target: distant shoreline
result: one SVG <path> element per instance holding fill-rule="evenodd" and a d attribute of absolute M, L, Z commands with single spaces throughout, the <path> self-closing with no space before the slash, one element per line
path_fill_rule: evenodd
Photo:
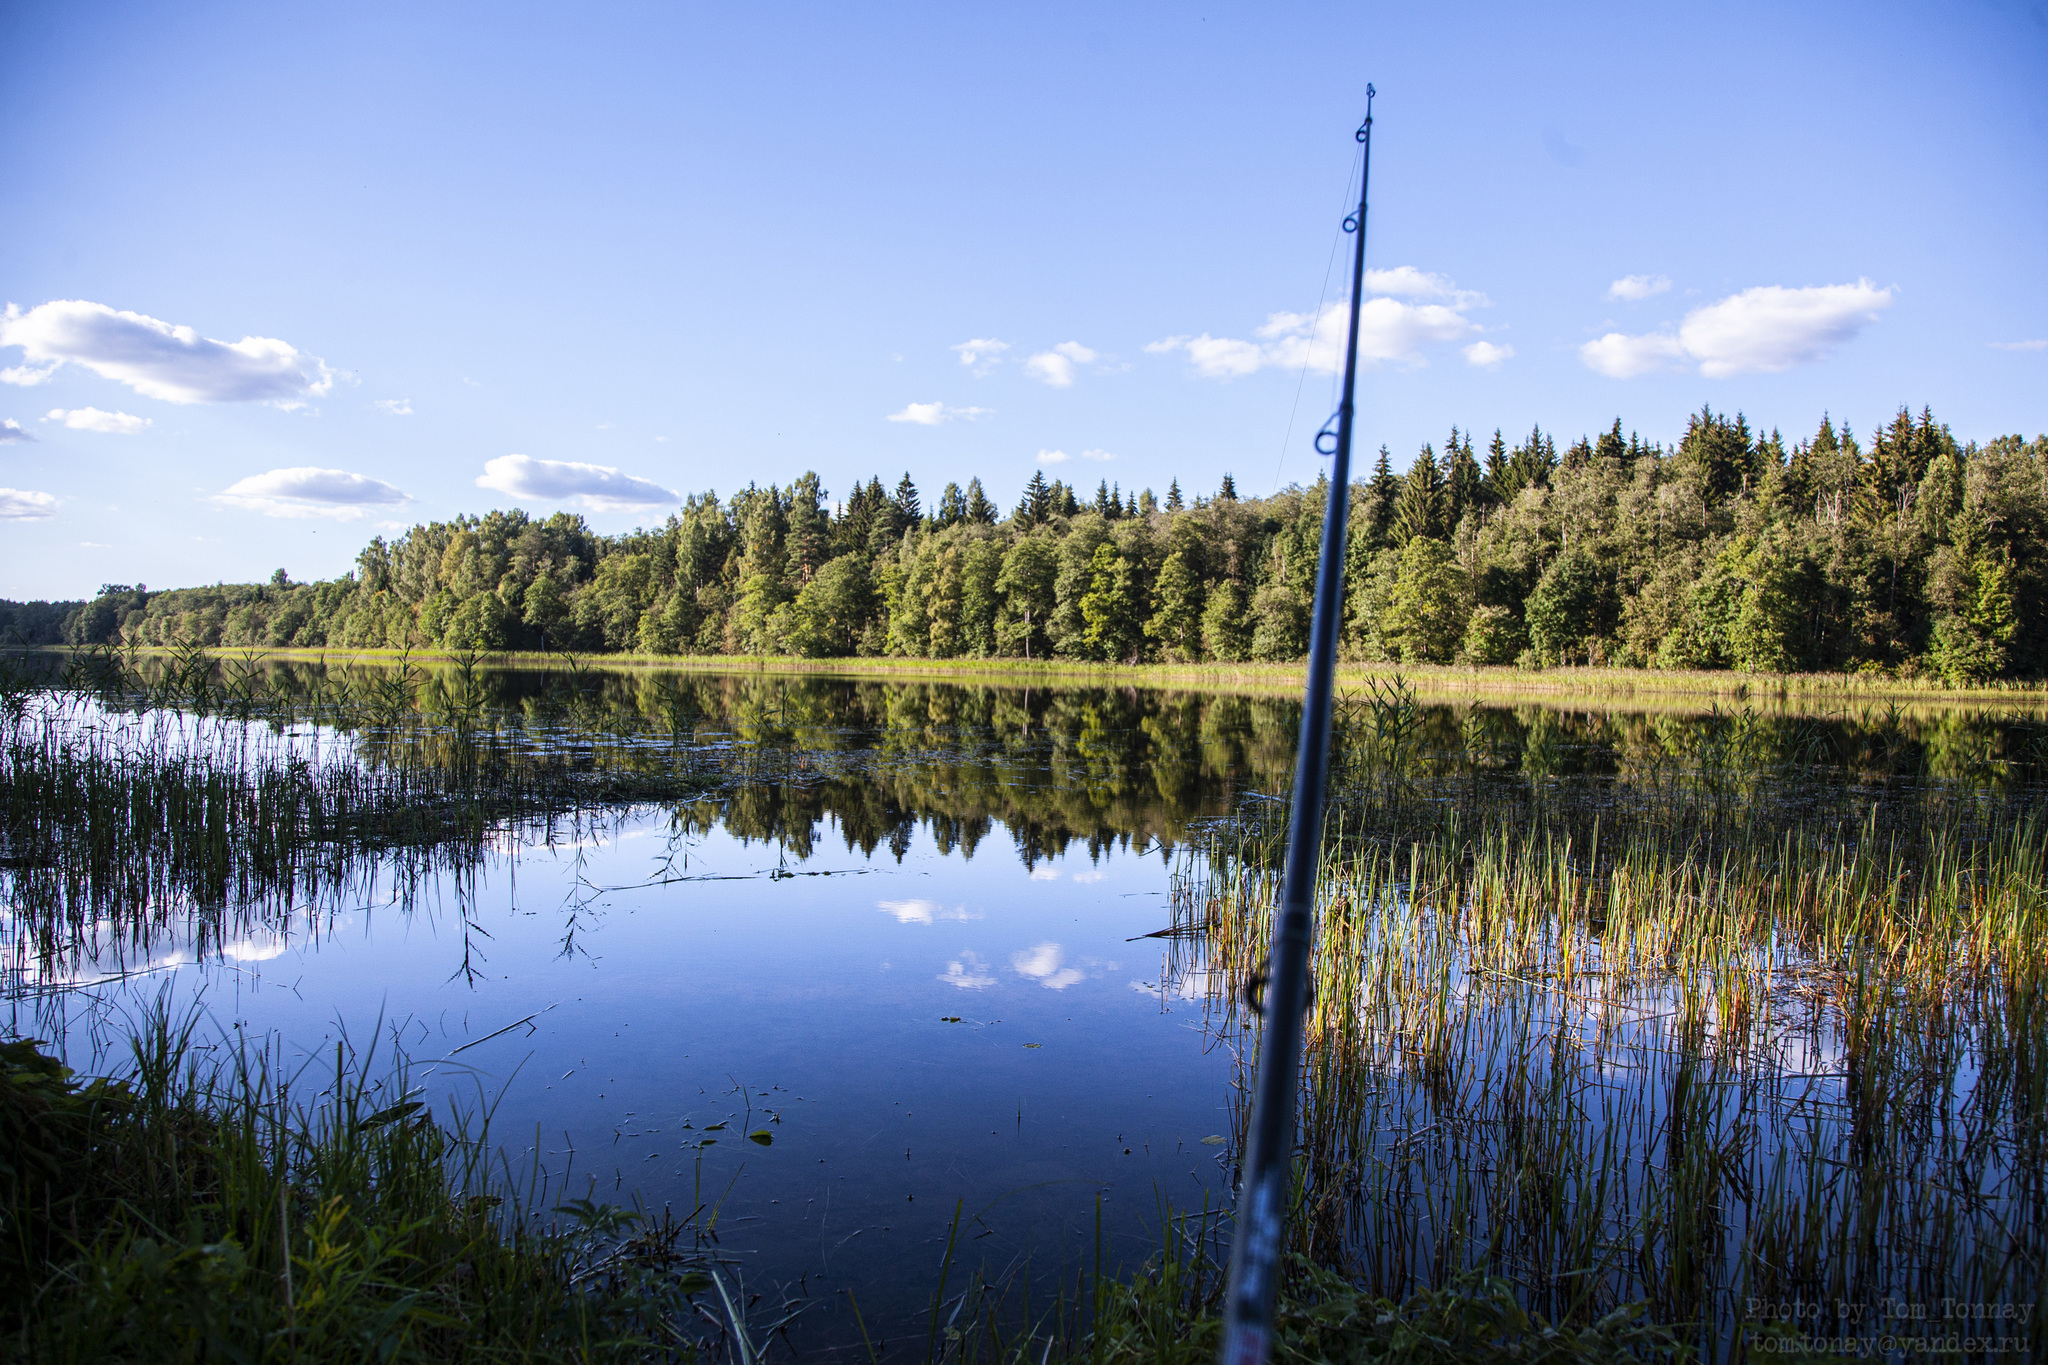
<path fill-rule="evenodd" d="M 487 668 L 562 668 L 567 656 L 580 668 L 619 673 L 658 671 L 997 683 L 1009 685 L 1057 684 L 1273 694 L 1294 691 L 1302 685 L 1302 663 L 1115 664 L 1072 660 L 876 658 L 813 659 L 790 656 L 604 654 L 568 655 L 546 652 L 355 649 L 217 647 L 216 658 L 287 662 L 440 663 L 471 657 Z M 1859 674 L 1750 674 L 1724 670 L 1700 671 L 1559 667 L 1537 670 L 1505 666 L 1397 665 L 1352 662 L 1339 665 L 1338 686 L 1360 688 L 1401 677 L 1422 697 L 1455 696 L 1616 701 L 1635 697 L 1747 703 L 1824 702 L 2004 703 L 2048 709 L 2048 682 L 2012 680 L 2002 685 L 1951 688 L 1934 679 L 1905 679 Z M 4 652 L 68 654 L 79 651 L 71 646 L 36 646 Z M 142 646 L 135 655 L 163 657 L 172 651 Z"/>

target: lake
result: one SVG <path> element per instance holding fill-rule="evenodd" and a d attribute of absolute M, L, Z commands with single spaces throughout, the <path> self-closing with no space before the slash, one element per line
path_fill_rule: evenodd
<path fill-rule="evenodd" d="M 919 1333 L 951 1239 L 960 1266 L 1040 1279 L 1103 1259 L 1133 1268 L 1159 1247 L 1161 1210 L 1227 1207 L 1252 1030 L 1220 965 L 1186 927 L 1207 890 L 1206 841 L 1275 817 L 1286 795 L 1298 706 L 1285 699 L 1179 692 L 648 672 L 437 670 L 417 681 L 418 716 L 335 723 L 337 688 L 362 704 L 389 672 L 264 665 L 260 719 L 222 682 L 196 715 L 81 702 L 69 722 L 120 746 L 250 747 L 312 767 L 392 765 L 457 733 L 514 765 L 540 756 L 574 774 L 645 773 L 687 755 L 695 786 L 681 799 L 591 801 L 501 818 L 451 853 L 399 849 L 310 882 L 201 895 L 170 878 L 126 910 L 31 864 L 5 869 L 10 1003 L 17 1031 L 62 1038 L 74 1066 L 117 1065 L 126 1022 L 152 1006 L 204 1012 L 199 1034 L 227 1047 L 252 1038 L 317 1071 L 335 1048 L 402 1050 L 436 1112 L 483 1107 L 513 1169 L 544 1173 L 551 1199 L 584 1196 L 693 1214 L 743 1280 L 762 1326 L 802 1309 L 786 1330 L 799 1349 L 856 1348 L 853 1303 L 878 1337 Z M 1408 698 L 1398 711 L 1354 705 L 1344 734 L 1351 750 L 1393 753 L 1420 803 L 1463 781 L 1527 799 L 1614 804 L 1677 773 L 1800 813 L 1860 810 L 1925 792 L 2019 801 L 2039 787 L 2048 733 L 2032 710 L 1637 711 Z"/>

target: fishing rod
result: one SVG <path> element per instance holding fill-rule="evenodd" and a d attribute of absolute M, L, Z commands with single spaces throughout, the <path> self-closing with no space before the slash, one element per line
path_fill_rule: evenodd
<path fill-rule="evenodd" d="M 1293 797 L 1279 909 L 1269 955 L 1270 975 L 1261 1004 L 1259 986 L 1268 973 L 1255 974 L 1246 1002 L 1264 1017 L 1247 1154 L 1240 1185 L 1221 1354 L 1222 1365 L 1264 1365 L 1271 1339 L 1274 1302 L 1286 1228 L 1296 1124 L 1295 1105 L 1306 1010 L 1310 1002 L 1310 953 L 1314 932 L 1314 898 L 1329 754 L 1334 676 L 1343 595 L 1360 310 L 1363 284 L 1373 87 L 1368 84 L 1366 117 L 1354 136 L 1364 149 L 1358 208 L 1342 225 L 1354 240 L 1346 361 L 1339 409 L 1314 439 L 1317 452 L 1333 457 L 1317 577 Z"/>

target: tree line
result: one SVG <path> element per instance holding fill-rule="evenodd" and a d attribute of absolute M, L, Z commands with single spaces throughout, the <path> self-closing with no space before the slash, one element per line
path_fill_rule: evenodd
<path fill-rule="evenodd" d="M 1293 660 L 1304 654 L 1327 483 L 1262 497 L 1240 496 L 1228 475 L 1212 494 L 1124 490 L 1105 481 L 1091 495 L 1037 472 L 1006 514 L 977 480 L 947 486 L 929 507 L 907 474 L 891 489 L 875 477 L 835 502 L 812 472 L 788 484 L 693 495 L 659 527 L 606 537 L 575 515 L 492 511 L 373 539 L 341 579 L 153 590 L 108 584 L 89 603 L 0 605 L 0 630 L 82 644 L 634 652 L 646 654 L 1051 658 L 1133 662 Z M 1865 443 L 1827 418 L 1796 444 L 1752 431 L 1744 418 L 1702 408 L 1673 450 L 1612 428 L 1564 447 L 1539 427 L 1515 444 L 1454 429 L 1395 474 L 1388 450 L 1352 489 L 1344 652 L 1364 661 L 1933 674 L 1957 684 L 2048 670 L 2048 436 L 1961 443 L 1929 412 L 1901 411 Z"/>

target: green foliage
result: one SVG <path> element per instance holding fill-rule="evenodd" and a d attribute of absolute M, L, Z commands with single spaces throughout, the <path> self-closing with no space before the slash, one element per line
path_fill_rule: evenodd
<path fill-rule="evenodd" d="M 1006 519 L 977 479 L 946 485 L 928 516 L 911 480 L 857 482 L 839 503 L 810 472 L 786 488 L 747 486 L 728 501 L 694 493 L 662 527 L 602 537 L 575 515 L 492 511 L 373 540 L 344 579 L 300 584 L 281 572 L 267 582 L 165 591 L 108 584 L 88 603 L 0 604 L 0 623 L 27 643 L 477 650 L 1051 658 L 1130 661 L 1295 660 L 1305 648 L 1326 487 L 1241 498 L 1229 476 L 1209 499 L 1100 486 L 1086 507 L 1073 488 L 1035 472 Z M 1344 649 L 1354 658 L 1586 663 L 1778 672 L 1904 670 L 1962 685 L 2048 672 L 2048 437 L 1961 444 L 1927 412 L 1898 414 L 1864 451 L 1848 428 L 1824 418 L 1812 438 L 1794 443 L 1751 430 L 1743 416 L 1700 410 L 1674 452 L 1624 436 L 1621 421 L 1565 450 L 1538 428 L 1513 446 L 1496 430 L 1482 461 L 1461 429 L 1396 473 L 1386 449 L 1353 489 Z M 1418 538 L 1449 547 L 1458 567 L 1402 568 Z"/>
<path fill-rule="evenodd" d="M 484 1134 L 440 1126 L 410 1094 L 403 1067 L 372 1080 L 369 1058 L 338 1053 L 332 1075 L 278 1076 L 265 1055 L 243 1050 L 204 1064 L 191 1044 L 192 1026 L 156 1013 L 143 1018 L 125 1079 L 83 1081 L 31 1039 L 0 1041 L 0 1329 L 26 1358 L 41 1361 L 548 1361 L 696 1359 L 693 1295 L 710 1285 L 674 1224 L 612 1209 L 605 1227 L 577 1218 L 562 1232 L 526 1226 L 517 1192 L 487 1175 Z"/>
<path fill-rule="evenodd" d="M 1382 617 L 1382 631 L 1389 649 L 1404 663 L 1449 663 L 1456 654 L 1466 631 L 1470 608 L 1464 580 L 1449 546 L 1437 539 L 1418 535 L 1401 552 L 1399 570 Z"/>

